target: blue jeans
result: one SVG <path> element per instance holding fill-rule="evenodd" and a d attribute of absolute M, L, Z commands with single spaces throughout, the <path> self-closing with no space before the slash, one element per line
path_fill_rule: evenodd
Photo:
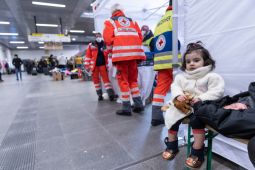
<path fill-rule="evenodd" d="M 18 81 L 19 79 L 18 73 L 20 76 L 20 80 L 22 80 L 22 75 L 21 68 L 15 68 L 16 78 Z"/>

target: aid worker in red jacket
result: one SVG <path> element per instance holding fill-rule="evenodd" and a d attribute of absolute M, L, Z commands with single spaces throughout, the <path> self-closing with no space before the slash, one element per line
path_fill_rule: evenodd
<path fill-rule="evenodd" d="M 103 100 L 101 85 L 101 81 L 100 76 L 101 76 L 104 83 L 104 86 L 108 94 L 110 100 L 113 101 L 115 96 L 115 95 L 108 77 L 107 69 L 106 67 L 108 58 L 107 57 L 108 54 L 106 53 L 105 46 L 101 33 L 97 32 L 99 33 L 95 33 L 96 39 L 96 41 L 89 44 L 86 51 L 85 62 L 85 68 L 90 72 L 92 72 L 92 79 L 95 86 L 98 97 L 98 101 Z"/>
<path fill-rule="evenodd" d="M 129 116 L 131 115 L 131 111 L 130 96 L 131 95 L 134 102 L 133 112 L 140 112 L 144 110 L 143 104 L 141 99 L 137 81 L 138 73 L 137 62 L 146 59 L 144 52 L 142 48 L 142 36 L 141 31 L 137 23 L 130 18 L 126 17 L 121 8 L 119 4 L 115 4 L 112 8 L 112 16 L 104 22 L 105 26 L 103 33 L 103 36 L 108 49 L 111 51 L 113 64 L 117 66 L 117 78 L 121 93 L 122 105 L 122 110 L 117 110 L 116 114 L 120 115 Z"/>

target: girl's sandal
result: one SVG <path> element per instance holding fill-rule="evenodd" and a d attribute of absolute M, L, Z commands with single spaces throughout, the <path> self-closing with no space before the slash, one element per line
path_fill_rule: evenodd
<path fill-rule="evenodd" d="M 191 155 L 186 159 L 185 165 L 189 168 L 192 169 L 196 169 L 200 168 L 203 162 L 204 161 L 200 160 L 199 159 L 197 156 Z"/>
<path fill-rule="evenodd" d="M 162 154 L 162 158 L 166 160 L 170 160 L 174 159 L 178 152 L 177 150 L 177 152 L 173 152 L 173 150 L 166 149 Z"/>

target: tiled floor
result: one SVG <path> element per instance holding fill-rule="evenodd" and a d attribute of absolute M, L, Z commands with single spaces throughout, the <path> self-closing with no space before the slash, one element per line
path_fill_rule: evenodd
<path fill-rule="evenodd" d="M 151 107 L 147 106 L 144 114 L 134 114 L 130 117 L 123 117 L 115 115 L 114 111 L 120 107 L 120 104 L 106 100 L 98 102 L 94 88 L 91 82 L 83 82 L 79 80 L 71 80 L 68 78 L 63 81 L 52 81 L 51 77 L 42 75 L 34 76 L 26 76 L 25 74 L 22 82 L 16 82 L 14 75 L 7 76 L 3 76 L 4 82 L 0 84 L 0 140 L 1 144 L 0 149 L 0 170 L 74 170 L 106 170 L 115 169 L 138 170 L 154 170 L 185 169 L 184 163 L 186 147 L 181 147 L 180 152 L 174 161 L 166 161 L 162 160 L 160 154 L 165 147 L 163 141 L 166 134 L 166 130 L 163 126 L 155 127 L 150 127 L 150 115 Z M 242 169 L 242 168 L 218 156 L 213 155 L 213 170 Z M 205 163 L 201 169 L 205 169 Z"/>

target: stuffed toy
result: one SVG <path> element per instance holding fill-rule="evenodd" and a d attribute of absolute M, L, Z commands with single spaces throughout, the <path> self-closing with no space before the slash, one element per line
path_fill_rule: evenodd
<path fill-rule="evenodd" d="M 188 113 L 192 112 L 191 102 L 193 98 L 193 95 L 189 94 L 191 93 L 185 92 L 184 91 L 184 95 L 185 95 L 187 99 L 183 101 L 179 101 L 175 98 L 173 101 L 174 106 L 179 110 L 184 113 L 186 114 L 190 114 Z M 161 109 L 164 113 L 170 106 L 168 105 L 166 106 L 162 106 Z"/>
<path fill-rule="evenodd" d="M 182 101 L 178 101 L 176 97 L 173 101 L 175 107 L 182 112 L 186 114 L 190 113 L 191 112 L 192 112 L 191 102 L 193 98 L 193 97 L 190 93 L 186 92 L 184 92 L 185 97 L 186 95 L 186 100 Z"/>

